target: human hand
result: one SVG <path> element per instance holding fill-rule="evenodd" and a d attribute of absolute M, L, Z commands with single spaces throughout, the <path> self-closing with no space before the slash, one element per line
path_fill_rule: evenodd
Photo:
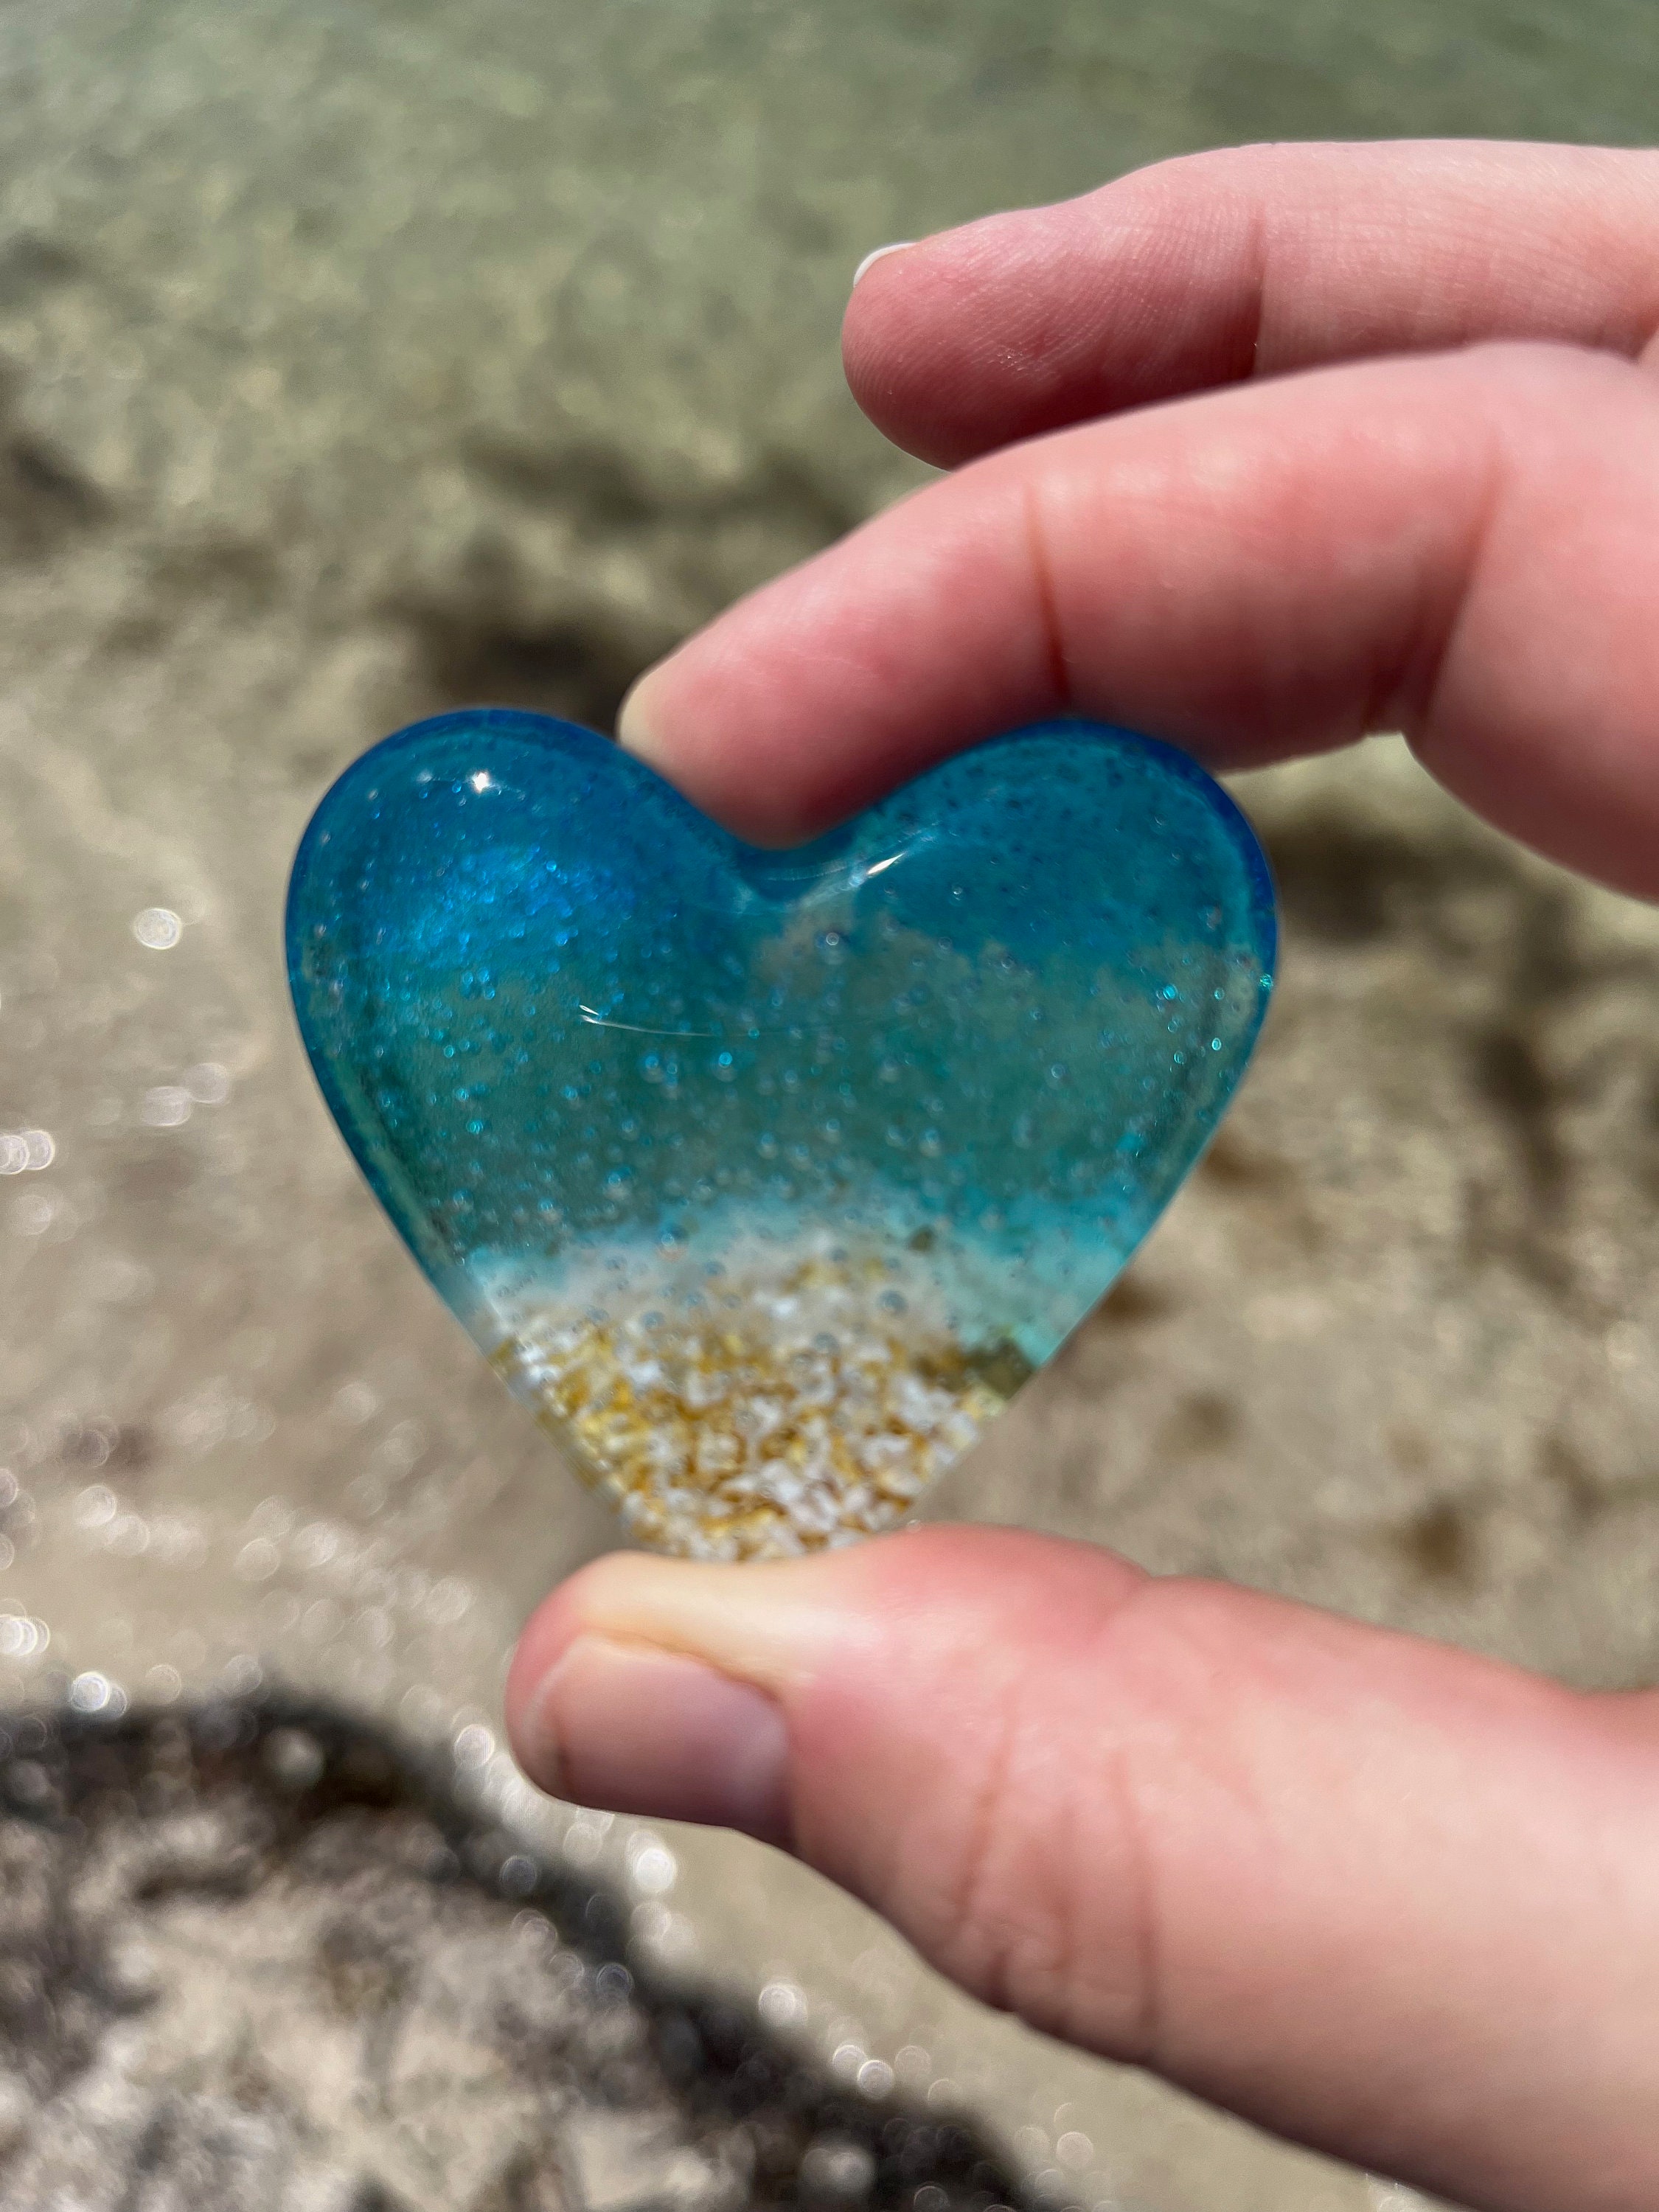
<path fill-rule="evenodd" d="M 732 827 L 780 842 L 811 832 L 963 744 L 1066 709 L 1146 727 L 1228 769 L 1401 726 L 1433 772 L 1502 827 L 1617 885 L 1659 893 L 1659 385 L 1643 364 L 1659 320 L 1659 155 L 1450 145 L 1257 149 L 1164 165 L 1065 207 L 994 217 L 883 258 L 858 286 L 847 322 L 848 374 L 871 415 L 915 451 L 963 467 L 739 605 L 646 678 L 625 709 L 623 738 Z M 1634 2212 L 1659 2200 L 1659 1698 L 1586 1697 L 1475 1658 L 1218 1585 L 1150 1577 L 1103 1551 L 1004 1531 L 935 1528 L 783 1565 L 703 1567 L 613 1554 L 564 1584 L 529 1624 L 508 1682 L 508 1723 L 527 1772 L 582 1802 L 739 1826 L 788 1847 L 881 1909 L 946 1973 L 1054 2033 L 1158 2071 L 1280 2131 L 1496 2212 Z"/>

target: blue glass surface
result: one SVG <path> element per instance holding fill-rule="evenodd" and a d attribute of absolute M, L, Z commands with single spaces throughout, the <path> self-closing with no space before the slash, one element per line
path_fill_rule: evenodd
<path fill-rule="evenodd" d="M 766 852 L 732 838 L 646 768 L 588 730 L 495 708 L 442 716 L 394 735 L 349 768 L 318 807 L 295 863 L 288 914 L 289 971 L 301 1029 L 324 1092 L 363 1171 L 422 1266 L 491 1359 L 648 1543 L 712 1557 L 793 1551 L 890 1525 L 1105 1291 L 1197 1158 L 1241 1076 L 1266 1009 L 1276 946 L 1272 883 L 1253 832 L 1228 797 L 1185 756 L 1137 734 L 1070 721 L 1025 730 L 957 757 L 811 846 Z"/>

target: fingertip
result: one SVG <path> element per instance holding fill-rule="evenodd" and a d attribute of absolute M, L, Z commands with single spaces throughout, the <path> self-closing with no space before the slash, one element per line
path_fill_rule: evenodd
<path fill-rule="evenodd" d="M 779 760 L 772 737 L 780 711 L 768 698 L 767 678 L 783 651 L 763 607 L 768 587 L 762 588 L 643 673 L 628 692 L 618 712 L 615 734 L 619 745 L 737 836 L 759 847 L 779 848 L 801 842 L 824 824 L 795 799 L 796 764 Z M 787 671 L 773 675 L 787 706 Z"/>
<path fill-rule="evenodd" d="M 528 1778 L 550 1794 L 606 1810 L 730 1827 L 780 1844 L 790 1836 L 788 1730 L 783 1712 L 768 1694 L 690 1656 L 585 1631 L 568 1643 L 540 1678 L 523 1688 L 509 1724 L 514 1753 Z"/>
<path fill-rule="evenodd" d="M 864 1600 L 859 1555 L 838 1549 L 793 1559 L 721 1564 L 669 1559 L 641 1553 L 617 1552 L 588 1565 L 556 1589 L 527 1623 L 508 1675 L 507 1698 L 515 1710 L 578 1637 L 593 1635 L 689 1655 L 780 1696 L 811 1676 L 836 1646 L 842 1629 L 855 1629 Z"/>
<path fill-rule="evenodd" d="M 854 270 L 851 289 L 855 289 L 868 273 L 877 264 L 891 256 L 909 252 L 918 242 L 915 240 L 902 240 L 878 246 L 865 255 Z"/>
<path fill-rule="evenodd" d="M 524 1772 L 549 1794 L 610 1810 L 732 1827 L 777 1844 L 792 1837 L 789 1709 L 793 1697 L 859 1639 L 860 1607 L 856 1564 L 840 1553 L 771 1564 L 703 1565 L 618 1552 L 589 1565 L 555 1591 L 527 1623 L 509 1670 L 505 1701 L 508 1737 Z"/>
<path fill-rule="evenodd" d="M 802 836 L 787 808 L 787 781 L 757 774 L 746 758 L 748 733 L 756 726 L 739 713 L 722 718 L 718 689 L 714 716 L 699 715 L 696 703 L 708 690 L 707 666 L 712 661 L 718 687 L 721 673 L 721 647 L 727 626 L 743 617 L 737 611 L 717 622 L 708 642 L 702 634 L 687 641 L 684 660 L 678 650 L 645 672 L 626 695 L 618 713 L 615 734 L 619 745 L 731 832 L 757 845 L 783 847 Z"/>
<path fill-rule="evenodd" d="M 646 670 L 630 686 L 617 713 L 615 735 L 619 746 L 659 772 L 664 772 L 664 750 L 659 729 L 658 701 L 661 688 L 659 679 L 667 663 L 659 661 Z"/>
<path fill-rule="evenodd" d="M 902 449 L 933 465 L 952 467 L 970 455 L 956 435 L 951 397 L 936 386 L 929 371 L 940 353 L 942 327 L 945 354 L 958 293 L 963 233 L 949 230 L 928 240 L 877 250 L 859 264 L 842 319 L 840 345 L 843 374 L 856 404 L 880 433 Z"/>

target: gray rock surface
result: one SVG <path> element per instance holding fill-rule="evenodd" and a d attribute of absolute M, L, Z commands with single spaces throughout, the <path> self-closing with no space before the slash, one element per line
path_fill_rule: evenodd
<path fill-rule="evenodd" d="M 867 246 L 997 204 L 1069 191 L 1155 155 L 1250 135 L 1447 131 L 1634 139 L 1651 128 L 1647 0 L 1597 0 L 1569 15 L 1546 0 L 1189 0 L 1180 8 L 922 0 L 477 0 L 471 5 L 11 0 L 0 7 L 0 1699 L 61 1691 L 92 1712 L 281 1673 L 495 1771 L 494 1702 L 515 1620 L 558 1571 L 612 1539 L 432 1300 L 356 1182 L 302 1069 L 283 1000 L 277 933 L 285 866 L 311 804 L 344 760 L 410 713 L 482 696 L 605 716 L 633 668 L 696 619 L 918 478 L 861 423 L 840 386 L 834 335 L 850 266 Z M 1653 1212 L 1659 1125 L 1653 917 L 1573 885 L 1468 825 L 1389 746 L 1250 784 L 1285 887 L 1285 978 L 1257 1068 L 1223 1139 L 1110 1304 L 933 1504 L 1109 1540 L 1153 1565 L 1225 1573 L 1604 1682 L 1654 1673 Z M 799 2014 L 824 2051 L 974 2104 L 1057 2204 L 1352 2212 L 1404 2199 L 988 2018 L 951 1997 L 857 1910 L 781 1862 L 722 1838 L 681 1837 L 640 1939 Z M 638 1837 L 514 1801 L 514 1817 L 555 1852 L 627 1875 Z M 626 2176 L 633 2149 L 594 2140 L 592 2173 Z M 261 1956 L 255 1920 L 228 1956 Z"/>
<path fill-rule="evenodd" d="M 810 2069 L 752 2014 L 637 1983 L 621 1957 L 626 1917 L 607 1889 L 549 1878 L 371 1734 L 244 1704 L 198 1711 L 192 1723 L 71 1722 L 65 1735 L 28 1719 L 0 1734 L 0 2176 L 9 2212 L 415 2212 L 437 2202 L 477 2212 L 726 2212 L 815 2200 L 828 2212 L 882 2212 L 927 2190 L 931 2212 L 989 2212 L 1011 2190 L 984 2143 L 900 2095 L 869 2099 Z"/>

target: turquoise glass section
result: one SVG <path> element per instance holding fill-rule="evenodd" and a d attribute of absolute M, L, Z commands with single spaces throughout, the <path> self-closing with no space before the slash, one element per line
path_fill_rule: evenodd
<path fill-rule="evenodd" d="M 808 847 L 768 852 L 735 840 L 643 766 L 589 730 L 531 714 L 488 708 L 416 724 L 349 767 L 320 804 L 295 860 L 288 910 L 289 971 L 301 1030 L 325 1097 L 368 1181 L 431 1279 L 490 1358 L 647 1542 L 729 1558 L 807 1548 L 891 1524 L 1102 1296 L 1192 1166 L 1240 1079 L 1267 1007 L 1276 949 L 1273 885 L 1256 839 L 1231 799 L 1185 756 L 1140 735 L 1071 720 L 1023 730 L 955 757 Z"/>

